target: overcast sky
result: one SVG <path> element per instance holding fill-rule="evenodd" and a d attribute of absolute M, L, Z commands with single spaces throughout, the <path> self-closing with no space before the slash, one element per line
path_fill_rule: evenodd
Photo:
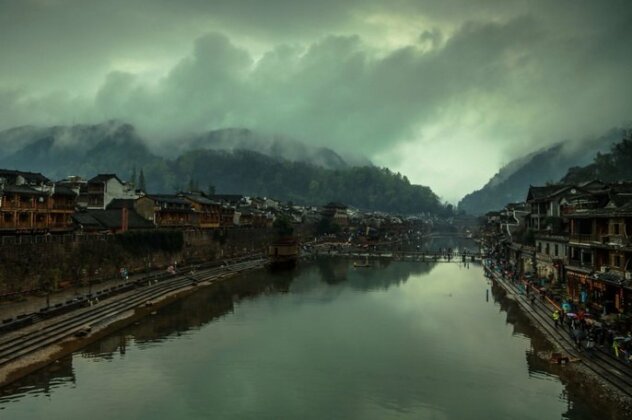
<path fill-rule="evenodd" d="M 244 127 L 293 137 L 307 143 L 365 155 L 375 162 L 406 174 L 413 182 L 431 186 L 442 198 L 452 201 L 481 186 L 507 161 L 556 141 L 596 135 L 629 121 L 632 102 L 632 0 L 327 0 L 311 1 L 289 0 L 0 0 L 0 129 L 26 124 L 65 124 L 120 119 L 134 123 L 145 137 L 161 143 L 182 134 L 227 127 Z"/>

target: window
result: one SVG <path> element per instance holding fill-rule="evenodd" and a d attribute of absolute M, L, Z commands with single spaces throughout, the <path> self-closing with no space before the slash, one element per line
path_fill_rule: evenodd
<path fill-rule="evenodd" d="M 621 256 L 619 255 L 614 255 L 612 259 L 612 262 L 613 266 L 617 267 L 621 267 Z"/>
<path fill-rule="evenodd" d="M 545 248 L 545 254 L 549 255 L 550 253 L 550 244 L 548 243 L 546 243 Z"/>
<path fill-rule="evenodd" d="M 615 223 L 614 225 L 613 223 L 613 234 L 615 235 L 619 235 L 620 233 L 620 225 L 619 223 Z"/>
<path fill-rule="evenodd" d="M 542 244 L 539 240 L 537 243 L 537 250 L 540 254 L 542 251 Z"/>
<path fill-rule="evenodd" d="M 559 256 L 559 248 L 558 244 L 555 244 L 554 247 L 554 256 Z"/>

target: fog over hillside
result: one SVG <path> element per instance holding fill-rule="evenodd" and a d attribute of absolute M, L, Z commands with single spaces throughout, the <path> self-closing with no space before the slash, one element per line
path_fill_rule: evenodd
<path fill-rule="evenodd" d="M 171 145 L 170 140 L 194 137 L 200 133 L 245 128 L 272 138 L 289 138 L 315 148 L 327 147 L 349 162 L 348 154 L 364 156 L 374 163 L 405 174 L 414 182 L 434 186 L 443 199 L 454 201 L 484 184 L 507 162 L 551 146 L 563 139 L 574 141 L 597 136 L 630 118 L 632 91 L 630 81 L 632 33 L 632 3 L 626 0 L 596 1 L 505 0 L 291 1 L 196 1 L 112 0 L 107 2 L 68 0 L 0 2 L 0 130 L 25 125 L 57 125 L 96 124 L 113 118 L 133 124 L 154 150 Z M 322 162 L 335 163 L 324 155 Z"/>
<path fill-rule="evenodd" d="M 581 143 L 570 141 L 562 142 L 511 162 L 505 166 L 480 189 L 466 195 L 458 204 L 458 208 L 472 214 L 482 214 L 488 211 L 501 209 L 507 203 L 524 201 L 530 185 L 543 185 L 549 182 L 559 182 L 564 175 L 568 172 L 569 168 L 586 165 L 592 161 L 597 153 L 609 151 L 611 145 L 621 139 L 623 128 L 614 128 L 598 138 L 584 139 Z"/>

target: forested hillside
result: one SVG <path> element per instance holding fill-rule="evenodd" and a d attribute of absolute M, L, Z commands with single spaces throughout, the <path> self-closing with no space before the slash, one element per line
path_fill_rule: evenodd
<path fill-rule="evenodd" d="M 587 165 L 591 162 L 596 154 L 607 151 L 611 145 L 621 138 L 621 129 L 613 129 L 598 138 L 587 139 L 582 142 L 563 142 L 520 158 L 510 163 L 500 170 L 484 187 L 465 196 L 459 203 L 458 208 L 470 214 L 480 214 L 503 207 L 506 203 L 523 201 L 530 185 L 543 185 L 549 182 L 556 182 L 567 173 L 568 168 Z"/>
<path fill-rule="evenodd" d="M 439 199 L 429 187 L 411 184 L 406 177 L 385 168 L 369 167 L 355 167 L 337 170 L 332 170 L 305 163 L 274 159 L 252 151 L 237 150 L 233 152 L 202 150 L 189 152 L 172 161 L 159 161 L 144 168 L 148 189 L 171 191 L 181 189 L 192 183 L 204 190 L 209 184 L 214 186 L 217 192 L 270 196 L 299 203 L 322 203 L 334 200 L 365 209 L 377 210 L 410 214 L 423 212 L 442 213 L 446 211 Z"/>
<path fill-rule="evenodd" d="M 154 153 L 147 147 L 147 142 L 128 124 L 110 122 L 105 124 L 42 128 L 25 127 L 0 132 L 0 167 L 41 172 L 52 179 L 60 179 L 74 174 L 88 178 L 100 173 L 116 173 L 126 181 L 142 171 L 148 192 L 171 193 L 195 186 L 204 192 L 211 187 L 218 193 L 237 193 L 249 195 L 268 196 L 297 203 L 320 204 L 330 201 L 339 201 L 359 208 L 409 214 L 422 213 L 449 214 L 452 209 L 444 206 L 429 187 L 411 184 L 406 177 L 386 169 L 373 166 L 351 167 L 333 152 L 326 149 L 310 149 L 290 144 L 286 141 L 265 145 L 261 149 L 274 150 L 274 156 L 243 149 L 218 150 L 217 134 L 207 135 L 205 139 L 212 139 L 211 148 L 203 148 L 204 142 L 198 139 L 195 150 L 175 152 L 173 157 Z M 283 158 L 290 152 L 295 155 L 312 150 L 309 161 Z M 222 141 L 235 140 L 240 131 L 222 133 Z M 247 140 L 237 144 L 255 144 L 251 132 L 245 131 Z M 315 163 L 325 162 L 327 167 Z"/>
<path fill-rule="evenodd" d="M 624 180 L 632 180 L 632 130 L 627 130 L 623 133 L 621 141 L 612 145 L 609 153 L 598 153 L 591 164 L 581 167 L 571 167 L 561 181 L 571 183 L 578 183 L 597 179 L 607 182 L 614 182 Z"/>

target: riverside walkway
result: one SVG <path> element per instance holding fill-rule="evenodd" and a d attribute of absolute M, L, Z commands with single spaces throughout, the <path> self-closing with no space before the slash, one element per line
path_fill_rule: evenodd
<path fill-rule="evenodd" d="M 569 328 L 556 327 L 551 315 L 555 309 L 560 309 L 559 304 L 547 297 L 538 296 L 536 289 L 531 291 L 531 296 L 537 296 L 533 301 L 529 298 L 523 287 L 530 287 L 522 282 L 515 282 L 504 277 L 498 268 L 492 268 L 489 262 L 485 262 L 484 267 L 490 278 L 503 288 L 507 293 L 521 308 L 552 342 L 567 359 L 579 362 L 591 372 L 606 382 L 628 400 L 632 399 L 632 366 L 620 358 L 616 358 L 608 346 L 596 346 L 590 351 L 580 344 L 576 344 L 569 334 Z"/>
<path fill-rule="evenodd" d="M 73 308 L 77 309 L 84 306 L 89 301 L 97 301 L 130 290 L 140 283 L 155 282 L 171 275 L 163 269 L 133 274 L 125 278 L 114 278 L 83 286 L 56 291 L 47 295 L 30 295 L 24 296 L 24 300 L 16 302 L 6 301 L 0 303 L 0 335 L 4 331 L 17 328 L 4 328 L 10 323 L 18 321 L 21 327 L 35 323 L 46 316 L 46 308 L 60 312 L 68 312 Z M 185 276 L 193 271 L 217 266 L 234 264 L 249 259 L 262 258 L 259 253 L 242 257 L 232 258 L 205 263 L 178 267 L 177 275 Z M 67 306 L 68 310 L 64 311 Z"/>

